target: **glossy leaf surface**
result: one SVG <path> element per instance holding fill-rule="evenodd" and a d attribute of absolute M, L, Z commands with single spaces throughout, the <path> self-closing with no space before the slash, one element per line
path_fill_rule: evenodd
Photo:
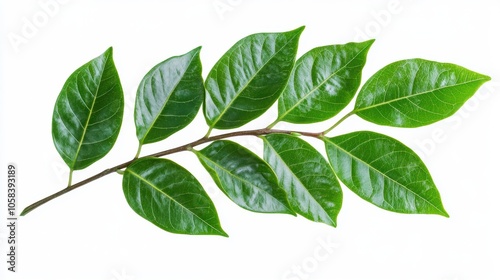
<path fill-rule="evenodd" d="M 125 171 L 123 179 L 123 189 L 126 200 L 132 209 L 142 217 L 164 230 L 174 233 L 201 235 L 218 235 L 227 236 L 227 234 L 222 230 L 216 210 L 212 202 L 196 178 L 185 169 L 172 161 L 158 158 L 143 158 L 132 163 Z"/>
<path fill-rule="evenodd" d="M 275 172 L 281 185 L 285 190 L 288 196 L 288 199 L 294 211 L 310 220 L 327 224 L 332 226 L 336 226 L 336 219 L 342 204 L 342 191 L 338 181 L 330 165 L 317 150 L 308 143 L 298 137 L 282 134 L 273 134 L 263 137 L 264 143 L 264 158 L 270 165 Z"/>
<path fill-rule="evenodd" d="M 278 120 L 294 123 L 311 123 L 323 121 L 333 117 L 350 103 L 360 85 L 362 70 L 365 64 L 368 51 L 374 40 L 358 43 L 350 43 L 343 45 L 335 45 L 319 47 L 311 50 L 298 59 L 284 92 L 280 97 L 278 105 L 279 113 Z"/>
<path fill-rule="evenodd" d="M 195 117 L 203 101 L 204 89 L 202 75 L 202 67 L 199 55 L 201 47 L 199 47 L 183 55 L 170 58 L 153 67 L 145 76 L 141 82 L 138 89 L 135 105 L 135 115 L 136 133 L 140 143 L 144 144 L 156 142 L 164 139 L 188 125 Z"/>
<path fill-rule="evenodd" d="M 124 104 L 123 92 L 117 71 L 112 58 L 112 48 L 109 48 L 106 52 L 82 66 L 72 73 L 65 83 L 56 101 L 52 121 L 52 134 L 54 143 L 57 150 L 71 170 L 83 169 L 103 157 L 110 151 L 116 140 L 122 123 Z"/>
<path fill-rule="evenodd" d="M 206 121 L 211 128 L 226 129 L 239 127 L 260 116 L 276 101 L 286 84 L 294 64 L 297 50 L 299 37 L 304 28 L 302 27 L 292 31 L 281 33 L 264 33 L 254 34 L 244 38 L 238 42 L 226 52 L 210 71 L 205 82 L 207 92 L 205 97 L 204 110 Z"/>
<path fill-rule="evenodd" d="M 453 64 L 441 63 L 419 59 L 410 59 L 392 63 L 375 73 L 363 86 L 357 98 L 354 112 L 363 119 L 377 124 L 398 127 L 417 127 L 427 125 L 451 116 L 471 97 L 482 84 L 490 79 L 489 77 Z"/>
<path fill-rule="evenodd" d="M 443 207 L 439 193 L 426 167 L 419 157 L 413 151 L 397 140 L 381 134 L 365 131 L 359 131 L 331 138 L 324 138 L 328 157 L 339 179 L 355 193 L 364 199 L 384 209 L 396 212 L 405 213 L 436 214 L 448 217 L 448 215 Z"/>
<path fill-rule="evenodd" d="M 212 177 L 215 182 L 224 193 L 235 203 L 245 209 L 256 212 L 269 213 L 284 213 L 295 214 L 288 203 L 284 190 L 280 188 L 275 174 L 268 164 L 253 153 L 235 142 L 224 140 L 214 142 L 200 151 L 195 151 L 200 161 Z"/>

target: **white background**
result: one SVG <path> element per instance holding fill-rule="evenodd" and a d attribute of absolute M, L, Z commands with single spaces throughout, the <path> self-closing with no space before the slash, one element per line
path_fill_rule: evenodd
<path fill-rule="evenodd" d="M 499 48 L 500 6 L 497 1 L 261 1 L 229 0 L 185 1 L 1 1 L 0 74 L 1 203 L 2 225 L 0 229 L 1 279 L 103 279 L 108 280 L 173 279 L 418 279 L 435 280 L 500 279 L 499 203 L 500 191 L 498 179 L 500 100 L 498 94 L 500 87 Z M 363 201 L 344 187 L 344 202 L 337 229 L 288 215 L 267 215 L 251 213 L 234 205 L 220 192 L 193 155 L 186 152 L 169 157 L 192 170 L 216 204 L 222 225 L 230 238 L 174 235 L 163 231 L 136 215 L 128 206 L 122 194 L 120 174 L 112 174 L 55 200 L 19 220 L 18 273 L 6 272 L 6 229 L 5 225 L 6 163 L 15 162 L 19 170 L 19 209 L 64 187 L 66 183 L 67 169 L 54 148 L 51 137 L 51 121 L 53 105 L 66 78 L 78 67 L 113 46 L 115 62 L 121 78 L 127 101 L 122 130 L 113 150 L 104 158 L 84 171 L 74 172 L 74 182 L 79 181 L 106 168 L 128 160 L 135 154 L 137 147 L 133 122 L 133 104 L 137 85 L 150 68 L 168 57 L 181 54 L 201 45 L 204 76 L 221 55 L 240 38 L 256 32 L 288 31 L 306 25 L 299 46 L 299 55 L 316 46 L 375 38 L 363 74 L 363 81 L 384 65 L 397 60 L 416 57 L 455 63 L 492 77 L 492 81 L 486 85 L 451 119 L 418 129 L 394 129 L 376 126 L 352 117 L 330 135 L 362 129 L 368 129 L 388 134 L 403 141 L 420 155 L 432 173 L 450 217 L 396 214 L 382 210 Z M 165 141 L 144 147 L 142 155 L 175 146 L 203 135 L 207 129 L 201 113 L 188 128 Z M 244 128 L 263 127 L 274 120 L 277 111 L 274 106 L 268 113 Z M 252 138 L 238 138 L 239 142 L 258 152 L 262 143 Z M 297 127 L 302 130 L 318 131 L 331 125 L 335 119 L 321 124 Z M 321 151 L 322 144 L 311 140 Z M 295 126 L 280 124 L 281 129 Z"/>

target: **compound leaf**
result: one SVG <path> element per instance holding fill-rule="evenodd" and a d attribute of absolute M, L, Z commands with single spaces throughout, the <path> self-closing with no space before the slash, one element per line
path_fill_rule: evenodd
<path fill-rule="evenodd" d="M 264 159 L 268 162 L 275 172 L 281 185 L 285 190 L 288 196 L 288 199 L 294 211 L 310 220 L 327 224 L 332 226 L 336 226 L 336 219 L 342 204 L 342 191 L 339 183 L 331 167 L 321 154 L 308 143 L 298 137 L 282 134 L 272 134 L 263 137 L 264 143 Z"/>
<path fill-rule="evenodd" d="M 169 160 L 165 159 L 146 157 L 133 162 L 125 171 L 122 184 L 125 197 L 131 208 L 142 217 L 159 227 L 169 232 L 182 234 L 203 235 L 216 235 L 227 236 L 227 234 L 222 230 L 216 210 L 212 202 L 196 178 L 181 166 Z"/>
<path fill-rule="evenodd" d="M 124 108 L 124 97 L 118 74 L 112 58 L 112 48 L 110 47 L 101 55 L 82 66 L 72 73 L 65 83 L 56 101 L 52 121 L 52 134 L 55 147 L 65 162 L 72 171 L 85 168 L 103 157 L 110 151 L 118 136 L 122 121 Z"/>
<path fill-rule="evenodd" d="M 208 146 L 200 151 L 195 152 L 203 166 L 204 166 L 220 189 L 234 202 L 241 207 L 251 211 L 265 213 L 286 213 L 295 215 L 288 202 L 284 190 L 280 188 L 276 176 L 270 166 L 256 155 L 235 142 L 224 140 L 220 140 L 212 143 Z"/>
<path fill-rule="evenodd" d="M 261 33 L 248 36 L 242 39 L 227 51 L 214 66 L 209 73 L 205 82 L 206 92 L 204 107 L 205 118 L 210 128 L 226 129 L 239 127 L 260 116 L 276 101 L 286 84 L 294 64 L 297 50 L 299 37 L 305 27 L 301 27 L 292 31 L 281 33 Z"/>
<path fill-rule="evenodd" d="M 356 101 L 354 113 L 366 120 L 381 125 L 400 127 L 417 127 L 431 124 L 448 117 L 455 113 L 476 91 L 484 82 L 489 81 L 490 77 L 474 72 L 457 65 L 445 63 L 441 63 L 419 59 L 410 59 L 392 63 L 375 73 L 365 84 L 360 91 Z"/>
<path fill-rule="evenodd" d="M 350 103 L 360 85 L 362 70 L 365 64 L 368 51 L 374 40 L 363 42 L 326 46 L 315 48 L 308 52 L 298 59 L 287 85 L 279 99 L 278 106 L 278 121 L 284 121 L 294 123 L 311 123 L 323 121 L 332 118 Z"/>
<path fill-rule="evenodd" d="M 154 67 L 145 75 L 138 88 L 135 105 L 135 121 L 137 137 L 141 145 L 156 142 L 164 139 L 185 127 L 194 119 L 200 107 L 203 100 L 204 90 L 202 74 L 202 67 L 199 55 L 201 46 L 185 54 L 170 58 L 160 63 Z"/>
<path fill-rule="evenodd" d="M 356 194 L 370 203 L 387 210 L 402 213 L 436 214 L 448 217 L 447 213 L 443 207 L 439 193 L 426 167 L 419 157 L 409 148 L 397 140 L 381 134 L 367 131 L 359 131 L 331 138 L 324 138 L 328 157 L 339 179 Z"/>

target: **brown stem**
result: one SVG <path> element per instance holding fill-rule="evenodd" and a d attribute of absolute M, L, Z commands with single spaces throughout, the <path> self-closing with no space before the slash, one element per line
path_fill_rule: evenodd
<path fill-rule="evenodd" d="M 188 150 L 193 147 L 206 143 L 222 139 L 239 136 L 260 136 L 274 133 L 291 134 L 298 134 L 311 137 L 320 138 L 324 133 L 299 132 L 286 130 L 268 129 L 258 129 L 256 130 L 239 131 L 208 137 L 204 137 L 192 142 L 181 146 L 145 156 L 143 157 L 160 157 L 179 152 Z M 20 215 L 23 216 L 40 206 L 64 194 L 98 179 L 107 175 L 118 171 L 129 166 L 133 162 L 141 158 L 135 158 L 131 160 L 104 170 L 84 180 L 69 186 L 26 207 Z"/>

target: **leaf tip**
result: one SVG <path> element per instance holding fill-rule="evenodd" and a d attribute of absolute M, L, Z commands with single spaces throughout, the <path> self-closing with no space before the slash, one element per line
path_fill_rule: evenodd
<path fill-rule="evenodd" d="M 195 48 L 190 52 L 199 53 L 201 51 L 202 47 L 203 46 L 199 46 Z"/>
<path fill-rule="evenodd" d="M 301 26 L 291 31 L 291 32 L 295 32 L 302 33 L 305 28 L 305 25 Z"/>
<path fill-rule="evenodd" d="M 104 53 L 106 55 L 112 55 L 113 53 L 113 47 L 111 46 L 109 47 L 108 47 Z"/>
<path fill-rule="evenodd" d="M 291 215 L 295 217 L 297 217 L 297 213 L 294 209 L 294 208 L 286 198 L 286 204 L 284 203 L 282 203 L 283 209 L 279 213 L 283 214 L 287 214 Z M 283 191 L 285 190 L 283 189 L 282 189 Z"/>
<path fill-rule="evenodd" d="M 450 216 L 444 208 L 442 208 L 440 213 L 438 214 L 446 218 L 450 218 Z"/>
<path fill-rule="evenodd" d="M 375 39 L 371 39 L 369 40 L 353 43 L 359 46 L 364 50 L 368 51 L 371 47 L 375 41 Z"/>
<path fill-rule="evenodd" d="M 375 39 L 371 39 L 364 42 L 364 43 L 368 44 L 370 47 L 376 40 Z"/>
<path fill-rule="evenodd" d="M 481 85 L 491 80 L 491 77 L 487 75 L 480 73 L 476 72 L 474 73 L 478 75 L 476 76 L 479 76 L 481 81 Z"/>

